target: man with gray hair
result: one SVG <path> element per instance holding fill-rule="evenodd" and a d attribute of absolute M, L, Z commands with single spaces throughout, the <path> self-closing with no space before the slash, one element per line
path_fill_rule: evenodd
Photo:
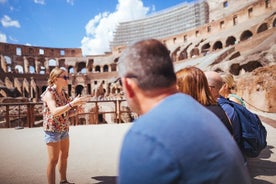
<path fill-rule="evenodd" d="M 227 115 L 229 118 L 232 124 L 233 130 L 233 134 L 234 138 L 239 146 L 240 146 L 241 142 L 241 126 L 240 124 L 238 115 L 235 110 L 231 105 L 225 103 L 221 104 L 219 99 L 224 98 L 224 97 L 220 95 L 220 91 L 224 83 L 220 74 L 214 71 L 207 71 L 206 73 L 205 71 L 206 78 L 207 78 L 210 90 L 214 98 L 217 99 L 218 102 L 224 110 Z"/>
<path fill-rule="evenodd" d="M 118 66 L 124 92 L 128 103 L 131 109 L 140 115 L 125 136 L 122 146 L 120 156 L 118 184 L 158 184 L 181 183 L 221 183 L 225 184 L 240 183 L 246 184 L 251 182 L 246 166 L 243 165 L 243 158 L 236 144 L 227 130 L 217 117 L 210 111 L 201 105 L 191 97 L 177 91 L 176 82 L 176 77 L 168 49 L 160 42 L 160 41 L 153 39 L 140 41 L 127 48 L 119 59 Z"/>

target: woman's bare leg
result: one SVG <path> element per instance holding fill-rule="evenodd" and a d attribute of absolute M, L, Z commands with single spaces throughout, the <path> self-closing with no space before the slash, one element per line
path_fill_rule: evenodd
<path fill-rule="evenodd" d="M 67 164 L 69 148 L 69 138 L 70 137 L 66 138 L 60 141 L 60 153 L 59 166 L 60 180 L 62 181 L 67 180 L 67 174 L 66 176 L 67 168 Z"/>
<path fill-rule="evenodd" d="M 47 174 L 48 184 L 55 184 L 55 169 L 58 162 L 59 156 L 60 147 L 60 143 L 58 142 L 52 142 L 47 144 L 48 155 L 48 159 Z"/>

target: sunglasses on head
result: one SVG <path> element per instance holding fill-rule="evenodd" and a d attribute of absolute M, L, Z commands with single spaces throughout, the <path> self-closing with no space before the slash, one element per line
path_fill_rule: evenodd
<path fill-rule="evenodd" d="M 57 78 L 63 78 L 64 80 L 68 80 L 70 78 L 68 76 L 64 75 L 65 76 L 61 76 Z"/>

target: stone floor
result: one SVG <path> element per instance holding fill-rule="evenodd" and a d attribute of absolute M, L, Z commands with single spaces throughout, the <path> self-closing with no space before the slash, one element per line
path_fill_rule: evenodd
<path fill-rule="evenodd" d="M 70 126 L 71 143 L 68 170 L 68 178 L 73 181 L 79 184 L 89 184 L 93 183 L 112 184 L 116 182 L 118 160 L 121 143 L 124 135 L 131 125 L 130 122 L 125 124 L 92 125 L 78 126 Z M 0 172 L 0 184 L 19 184 L 26 183 L 30 184 L 47 183 L 45 173 L 46 173 L 47 157 L 46 147 L 43 141 L 43 135 L 42 128 L 25 128 L 20 130 L 12 129 L 0 129 L 0 161 L 1 165 Z M 261 154 L 258 158 L 250 159 L 248 161 L 249 170 L 252 177 L 252 183 L 257 184 L 261 184 L 276 183 L 276 129 L 271 125 L 276 125 L 275 120 L 270 119 L 270 124 L 264 124 L 268 132 L 267 140 L 268 144 L 267 148 L 263 150 Z"/>

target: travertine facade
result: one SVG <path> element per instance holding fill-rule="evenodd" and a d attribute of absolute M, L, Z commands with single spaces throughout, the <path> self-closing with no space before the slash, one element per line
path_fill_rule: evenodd
<path fill-rule="evenodd" d="M 275 64 L 275 37 L 276 17 L 275 13 L 276 7 L 276 0 L 248 0 L 244 1 L 234 0 L 209 0 L 198 4 L 200 8 L 196 10 L 194 4 L 188 6 L 184 4 L 168 9 L 140 20 L 133 21 L 120 24 L 116 31 L 114 40 L 111 44 L 112 48 L 111 52 L 100 55 L 83 57 L 81 49 L 77 48 L 53 48 L 37 47 L 0 43 L 0 96 L 5 97 L 10 96 L 15 97 L 19 96 L 29 98 L 35 101 L 39 101 L 39 97 L 47 85 L 47 78 L 49 73 L 54 66 L 63 67 L 68 71 L 70 78 L 68 89 L 70 95 L 83 94 L 88 94 L 98 98 L 111 98 L 121 93 L 121 87 L 113 81 L 117 78 L 117 62 L 120 55 L 129 42 L 150 37 L 160 39 L 169 49 L 175 65 L 176 71 L 187 65 L 194 65 L 199 67 L 204 70 L 214 70 L 233 73 L 238 82 L 241 82 L 243 74 L 250 75 L 253 71 L 259 68 L 268 67 Z M 273 88 L 267 88 L 257 91 L 265 96 L 262 103 L 254 103 L 254 99 L 250 99 L 252 95 L 243 92 L 248 91 L 243 88 L 238 88 L 238 93 L 247 97 L 251 104 L 256 104 L 265 111 L 276 112 L 275 97 L 271 91 L 276 90 Z M 181 31 L 177 29 L 173 30 L 172 22 L 167 20 L 168 17 L 175 16 L 183 19 L 183 23 L 188 24 L 188 20 L 181 16 L 180 12 L 188 8 L 194 12 L 198 10 L 201 11 L 194 13 L 193 21 L 198 15 L 199 25 L 195 22 L 194 27 Z M 149 30 L 136 39 L 127 41 L 124 35 L 133 33 L 132 29 L 136 29 L 141 23 Z M 154 34 L 155 27 L 161 23 L 168 28 L 168 32 L 163 31 L 161 36 L 159 33 Z M 250 92 L 254 93 L 254 86 Z M 269 49 L 262 46 L 270 46 Z M 274 84 L 266 83 L 270 86 Z M 274 71 L 271 75 L 275 75 Z"/>

